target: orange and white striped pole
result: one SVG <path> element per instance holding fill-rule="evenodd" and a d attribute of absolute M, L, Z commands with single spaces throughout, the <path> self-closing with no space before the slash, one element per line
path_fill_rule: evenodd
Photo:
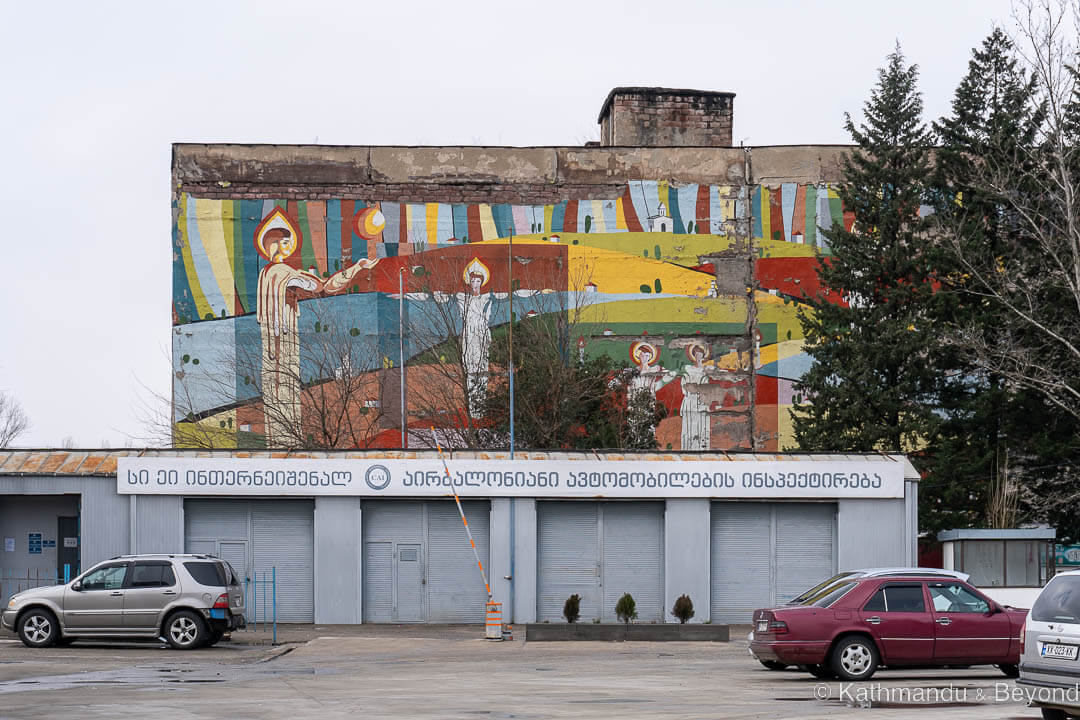
<path fill-rule="evenodd" d="M 471 546 L 486 589 L 488 603 L 492 604 L 492 593 L 472 535 L 453 481 L 453 479 L 449 472 L 448 466 L 433 426 L 431 428 L 432 434 L 435 439 L 442 464 L 451 489 L 470 544 Z"/>

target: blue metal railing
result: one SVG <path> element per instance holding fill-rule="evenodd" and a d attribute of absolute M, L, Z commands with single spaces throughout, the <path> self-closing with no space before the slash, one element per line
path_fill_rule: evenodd
<path fill-rule="evenodd" d="M 0 568 L 0 599 L 2 603 L 1 607 L 5 607 L 10 596 L 19 592 L 38 587 L 65 584 L 71 580 L 72 570 L 70 564 L 65 564 L 62 572 L 43 569 L 20 569 L 22 570 Z"/>
<path fill-rule="evenodd" d="M 253 578 L 245 579 L 245 613 L 248 630 L 258 631 L 261 622 L 265 631 L 267 623 L 272 625 L 272 643 L 277 645 L 276 596 L 276 565 L 269 570 L 254 571 Z"/>

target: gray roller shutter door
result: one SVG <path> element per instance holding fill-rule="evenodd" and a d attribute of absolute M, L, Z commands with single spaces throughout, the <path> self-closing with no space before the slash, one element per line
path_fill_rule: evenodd
<path fill-rule="evenodd" d="M 253 556 L 255 569 L 261 571 L 276 567 L 277 620 L 283 622 L 314 622 L 313 529 L 313 502 L 306 500 L 252 501 Z"/>
<path fill-rule="evenodd" d="M 476 623 L 485 621 L 487 593 L 457 508 L 453 502 L 428 502 L 427 507 L 428 541 L 427 556 L 428 621 L 435 623 Z M 486 501 L 461 501 L 481 561 L 484 565 L 485 573 L 490 573 L 488 558 L 490 513 L 490 504 Z"/>
<path fill-rule="evenodd" d="M 382 622 L 480 623 L 484 621 L 487 593 L 455 503 L 448 501 L 365 501 L 362 506 L 363 550 L 363 622 Z M 462 501 L 481 562 L 488 572 L 490 503 L 486 501 Z"/>
<path fill-rule="evenodd" d="M 572 593 L 580 596 L 580 618 L 584 623 L 601 616 L 603 604 L 600 582 L 599 543 L 599 504 L 592 502 L 539 502 L 538 507 L 538 547 L 537 551 L 538 593 L 538 621 L 561 621 L 565 601 Z"/>
<path fill-rule="evenodd" d="M 214 500 L 190 499 L 185 501 L 185 551 L 190 552 L 208 552 L 227 559 L 241 576 L 253 579 L 255 570 L 260 574 L 276 569 L 277 620 L 281 622 L 312 622 L 314 617 L 313 538 L 313 502 L 309 500 Z M 259 587 L 259 595 L 263 594 L 265 588 Z M 267 614 L 272 611 L 271 605 L 267 605 Z M 260 615 L 263 603 L 260 597 Z"/>
<path fill-rule="evenodd" d="M 570 595 L 576 593 L 581 597 L 580 618 L 585 623 L 599 617 L 603 622 L 615 622 L 614 606 L 622 593 L 629 592 L 635 599 L 639 622 L 659 621 L 663 620 L 663 502 L 564 502 L 552 501 L 538 503 L 538 619 L 561 622 L 564 603 Z"/>
<path fill-rule="evenodd" d="M 711 618 L 713 622 L 734 623 L 750 623 L 755 608 L 771 604 L 771 506 L 766 504 L 748 503 L 714 503 L 712 507 L 711 527 Z"/>
<path fill-rule="evenodd" d="M 836 572 L 836 505 L 831 503 L 718 503 L 712 505 L 711 535 L 711 617 L 714 622 L 750 623 L 754 609 L 781 604 Z"/>
<path fill-rule="evenodd" d="M 664 618 L 663 597 L 663 504 L 654 502 L 619 502 L 604 504 L 602 508 L 603 536 L 603 555 L 602 572 L 604 621 L 617 621 L 613 610 L 619 598 L 627 591 L 634 597 L 639 622 L 662 622 Z"/>
<path fill-rule="evenodd" d="M 776 604 L 783 604 L 837 572 L 836 563 L 835 531 L 836 525 L 836 505 L 823 503 L 779 504 L 775 506 L 776 538 Z"/>

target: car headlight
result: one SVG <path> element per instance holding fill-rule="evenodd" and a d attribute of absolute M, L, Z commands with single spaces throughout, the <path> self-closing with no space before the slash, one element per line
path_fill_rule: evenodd
<path fill-rule="evenodd" d="M 8 609 L 13 609 L 17 605 L 19 600 L 17 596 L 13 596 L 9 599 L 8 606 L 7 604 Z"/>

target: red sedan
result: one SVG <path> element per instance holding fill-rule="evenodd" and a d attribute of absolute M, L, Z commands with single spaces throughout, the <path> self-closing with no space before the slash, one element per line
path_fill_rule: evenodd
<path fill-rule="evenodd" d="M 804 666 L 817 677 L 838 677 L 845 680 L 866 680 L 880 667 L 994 664 L 1010 677 L 1016 677 L 1021 647 L 1019 636 L 1028 610 L 1000 606 L 963 580 L 914 576 L 910 577 L 869 577 L 839 583 L 834 590 L 810 605 L 755 610 L 754 616 L 754 637 L 750 647 L 757 659 Z"/>

